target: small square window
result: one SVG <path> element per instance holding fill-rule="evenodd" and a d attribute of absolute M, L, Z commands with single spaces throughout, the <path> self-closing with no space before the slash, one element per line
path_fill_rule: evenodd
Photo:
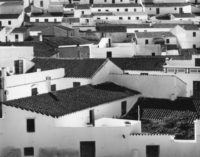
<path fill-rule="evenodd" d="M 170 43 L 170 39 L 166 39 L 166 43 Z"/>
<path fill-rule="evenodd" d="M 123 0 L 120 0 L 120 2 L 123 2 Z"/>
<path fill-rule="evenodd" d="M 107 12 L 110 10 L 106 9 L 106 13 Z"/>
<path fill-rule="evenodd" d="M 98 12 L 101 12 L 101 9 L 98 9 Z"/>
<path fill-rule="evenodd" d="M 32 96 L 34 96 L 38 94 L 38 92 L 37 88 L 32 88 L 32 92 L 31 90 L 32 94 Z"/>
<path fill-rule="evenodd" d="M 146 39 L 145 42 L 145 44 L 148 44 L 148 39 Z"/>
<path fill-rule="evenodd" d="M 107 53 L 107 58 L 111 58 L 112 57 L 112 53 L 113 52 L 109 51 Z"/>
<path fill-rule="evenodd" d="M 104 0 L 104 2 L 107 2 L 107 0 Z"/>
<path fill-rule="evenodd" d="M 128 17 L 128 20 L 131 20 L 131 17 Z"/>
<path fill-rule="evenodd" d="M 136 17 L 136 20 L 139 20 L 139 17 Z"/>
<path fill-rule="evenodd" d="M 15 39 L 18 40 L 19 39 L 19 35 L 17 34 L 15 34 Z"/>
<path fill-rule="evenodd" d="M 35 22 L 39 22 L 39 19 L 35 19 Z"/>
<path fill-rule="evenodd" d="M 56 85 L 54 84 L 52 85 L 51 86 L 51 91 L 56 91 Z"/>
<path fill-rule="evenodd" d="M 138 9 L 134 8 L 134 12 L 138 11 L 136 10 Z"/>
<path fill-rule="evenodd" d="M 194 43 L 193 48 L 196 48 L 196 45 Z"/>
<path fill-rule="evenodd" d="M 120 17 L 119 16 L 119 20 L 122 20 L 124 18 Z"/>
<path fill-rule="evenodd" d="M 81 12 L 83 16 L 84 12 L 84 11 Z"/>
<path fill-rule="evenodd" d="M 73 87 L 79 87 L 81 85 L 80 82 L 73 82 Z"/>
<path fill-rule="evenodd" d="M 117 12 L 119 12 L 119 9 L 117 9 Z"/>
<path fill-rule="evenodd" d="M 177 10 L 177 8 L 174 8 L 174 10 Z"/>
<path fill-rule="evenodd" d="M 193 32 L 193 37 L 196 37 L 196 32 Z"/>
<path fill-rule="evenodd" d="M 35 119 L 27 119 L 27 132 L 35 132 Z"/>
<path fill-rule="evenodd" d="M 55 24 L 57 21 L 56 17 L 54 20 Z"/>
<path fill-rule="evenodd" d="M 125 12 L 128 12 L 128 9 L 126 7 Z"/>
<path fill-rule="evenodd" d="M 8 25 L 11 25 L 11 21 L 8 21 Z"/>
<path fill-rule="evenodd" d="M 24 150 L 24 156 L 34 156 L 34 148 L 32 147 L 25 147 Z"/>

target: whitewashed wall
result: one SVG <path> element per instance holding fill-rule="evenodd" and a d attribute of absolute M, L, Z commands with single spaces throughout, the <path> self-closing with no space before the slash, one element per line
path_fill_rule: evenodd
<path fill-rule="evenodd" d="M 183 81 L 172 75 L 170 76 L 169 74 L 168 76 L 164 75 L 133 75 L 125 74 L 121 75 L 117 74 L 111 74 L 110 79 L 110 80 L 117 84 L 122 85 L 125 87 L 141 92 L 142 95 L 146 97 L 163 98 L 171 98 L 173 95 L 178 96 L 182 96 L 182 97 L 186 96 L 186 85 Z"/>
<path fill-rule="evenodd" d="M 30 22 L 36 22 L 36 18 L 37 20 L 38 18 L 39 22 L 45 22 L 45 19 L 48 19 L 48 22 L 55 22 L 56 19 L 56 22 L 62 22 L 63 18 L 62 16 L 58 17 L 35 17 L 31 16 L 30 18 Z"/>

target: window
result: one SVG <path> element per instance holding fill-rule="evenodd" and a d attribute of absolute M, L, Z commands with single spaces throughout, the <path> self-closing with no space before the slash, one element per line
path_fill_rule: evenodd
<path fill-rule="evenodd" d="M 106 9 L 106 13 L 107 12 L 110 10 Z"/>
<path fill-rule="evenodd" d="M 131 17 L 128 17 L 128 20 L 131 20 Z"/>
<path fill-rule="evenodd" d="M 148 75 L 148 73 L 140 73 L 140 75 Z"/>
<path fill-rule="evenodd" d="M 35 19 L 35 22 L 39 22 L 39 19 Z"/>
<path fill-rule="evenodd" d="M 196 37 L 196 32 L 193 32 L 193 37 Z"/>
<path fill-rule="evenodd" d="M 80 82 L 73 82 L 73 87 L 79 87 L 81 85 Z"/>
<path fill-rule="evenodd" d="M 108 0 L 104 0 L 105 4 L 107 1 Z"/>
<path fill-rule="evenodd" d="M 98 17 L 97 20 L 98 20 L 102 19 Z"/>
<path fill-rule="evenodd" d="M 2 103 L 0 103 L 0 104 L 0 118 L 4 117 L 3 116 L 2 105 Z"/>
<path fill-rule="evenodd" d="M 101 9 L 98 9 L 98 12 L 101 12 Z"/>
<path fill-rule="evenodd" d="M 139 20 L 139 17 L 136 17 L 136 20 Z"/>
<path fill-rule="evenodd" d="M 200 66 L 200 58 L 196 58 L 195 61 L 195 66 Z"/>
<path fill-rule="evenodd" d="M 174 9 L 175 10 L 177 10 L 176 6 Z"/>
<path fill-rule="evenodd" d="M 155 52 L 152 52 L 152 56 L 155 56 Z"/>
<path fill-rule="evenodd" d="M 32 96 L 39 94 L 38 93 L 38 92 L 37 88 L 32 88 L 32 92 L 31 90 L 32 94 Z"/>
<path fill-rule="evenodd" d="M 40 1 L 40 7 L 43 7 L 43 1 Z"/>
<path fill-rule="evenodd" d="M 121 104 L 121 115 L 122 115 L 126 114 L 127 110 L 126 112 L 127 105 L 127 101 L 122 101 Z"/>
<path fill-rule="evenodd" d="M 145 42 L 145 44 L 148 44 L 148 39 L 146 39 Z"/>
<path fill-rule="evenodd" d="M 51 85 L 51 91 L 56 91 L 56 84 L 52 84 L 54 85 Z"/>
<path fill-rule="evenodd" d="M 166 43 L 170 43 L 170 39 L 166 39 Z"/>
<path fill-rule="evenodd" d="M 8 25 L 11 25 L 11 21 L 8 21 Z"/>
<path fill-rule="evenodd" d="M 15 40 L 18 40 L 19 39 L 19 35 L 17 33 L 15 36 Z"/>
<path fill-rule="evenodd" d="M 125 12 L 128 12 L 128 9 L 126 7 Z"/>
<path fill-rule="evenodd" d="M 120 2 L 123 2 L 123 0 L 120 0 Z"/>
<path fill-rule="evenodd" d="M 54 20 L 55 24 L 57 21 L 56 17 Z"/>
<path fill-rule="evenodd" d="M 200 81 L 193 81 L 193 96 L 196 97 L 200 97 Z"/>
<path fill-rule="evenodd" d="M 81 11 L 82 15 L 84 14 L 84 11 Z"/>
<path fill-rule="evenodd" d="M 119 9 L 117 9 L 117 12 L 119 12 Z"/>
<path fill-rule="evenodd" d="M 119 16 L 119 20 L 122 20 L 124 18 L 120 17 Z"/>
<path fill-rule="evenodd" d="M 45 19 L 45 22 L 48 22 L 48 19 Z"/>
<path fill-rule="evenodd" d="M 148 9 L 151 10 L 151 8 Z"/>
<path fill-rule="evenodd" d="M 146 157 L 159 157 L 159 145 L 147 145 L 146 148 Z"/>
<path fill-rule="evenodd" d="M 95 125 L 95 121 L 94 110 L 89 110 L 89 121 L 90 119 L 89 124 L 92 124 L 94 126 Z"/>
<path fill-rule="evenodd" d="M 193 44 L 193 48 L 196 48 L 196 46 L 197 45 Z"/>
<path fill-rule="evenodd" d="M 32 147 L 25 147 L 24 150 L 24 156 L 34 156 L 34 148 Z"/>
<path fill-rule="evenodd" d="M 136 10 L 138 9 L 134 8 L 134 12 L 138 11 Z"/>
<path fill-rule="evenodd" d="M 35 119 L 27 119 L 27 132 L 35 132 Z"/>
<path fill-rule="evenodd" d="M 112 57 L 112 53 L 113 52 L 109 51 L 107 53 L 107 58 L 111 58 Z"/>

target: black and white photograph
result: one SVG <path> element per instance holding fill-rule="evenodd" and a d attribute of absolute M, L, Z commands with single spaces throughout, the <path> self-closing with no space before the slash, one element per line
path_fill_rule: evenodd
<path fill-rule="evenodd" d="M 200 157 L 200 0 L 0 0 L 0 157 Z"/>

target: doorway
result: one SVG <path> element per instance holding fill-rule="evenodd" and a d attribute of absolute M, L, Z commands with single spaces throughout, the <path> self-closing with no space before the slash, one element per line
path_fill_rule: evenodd
<path fill-rule="evenodd" d="M 95 157 L 95 141 L 81 141 L 80 144 L 80 157 Z"/>

